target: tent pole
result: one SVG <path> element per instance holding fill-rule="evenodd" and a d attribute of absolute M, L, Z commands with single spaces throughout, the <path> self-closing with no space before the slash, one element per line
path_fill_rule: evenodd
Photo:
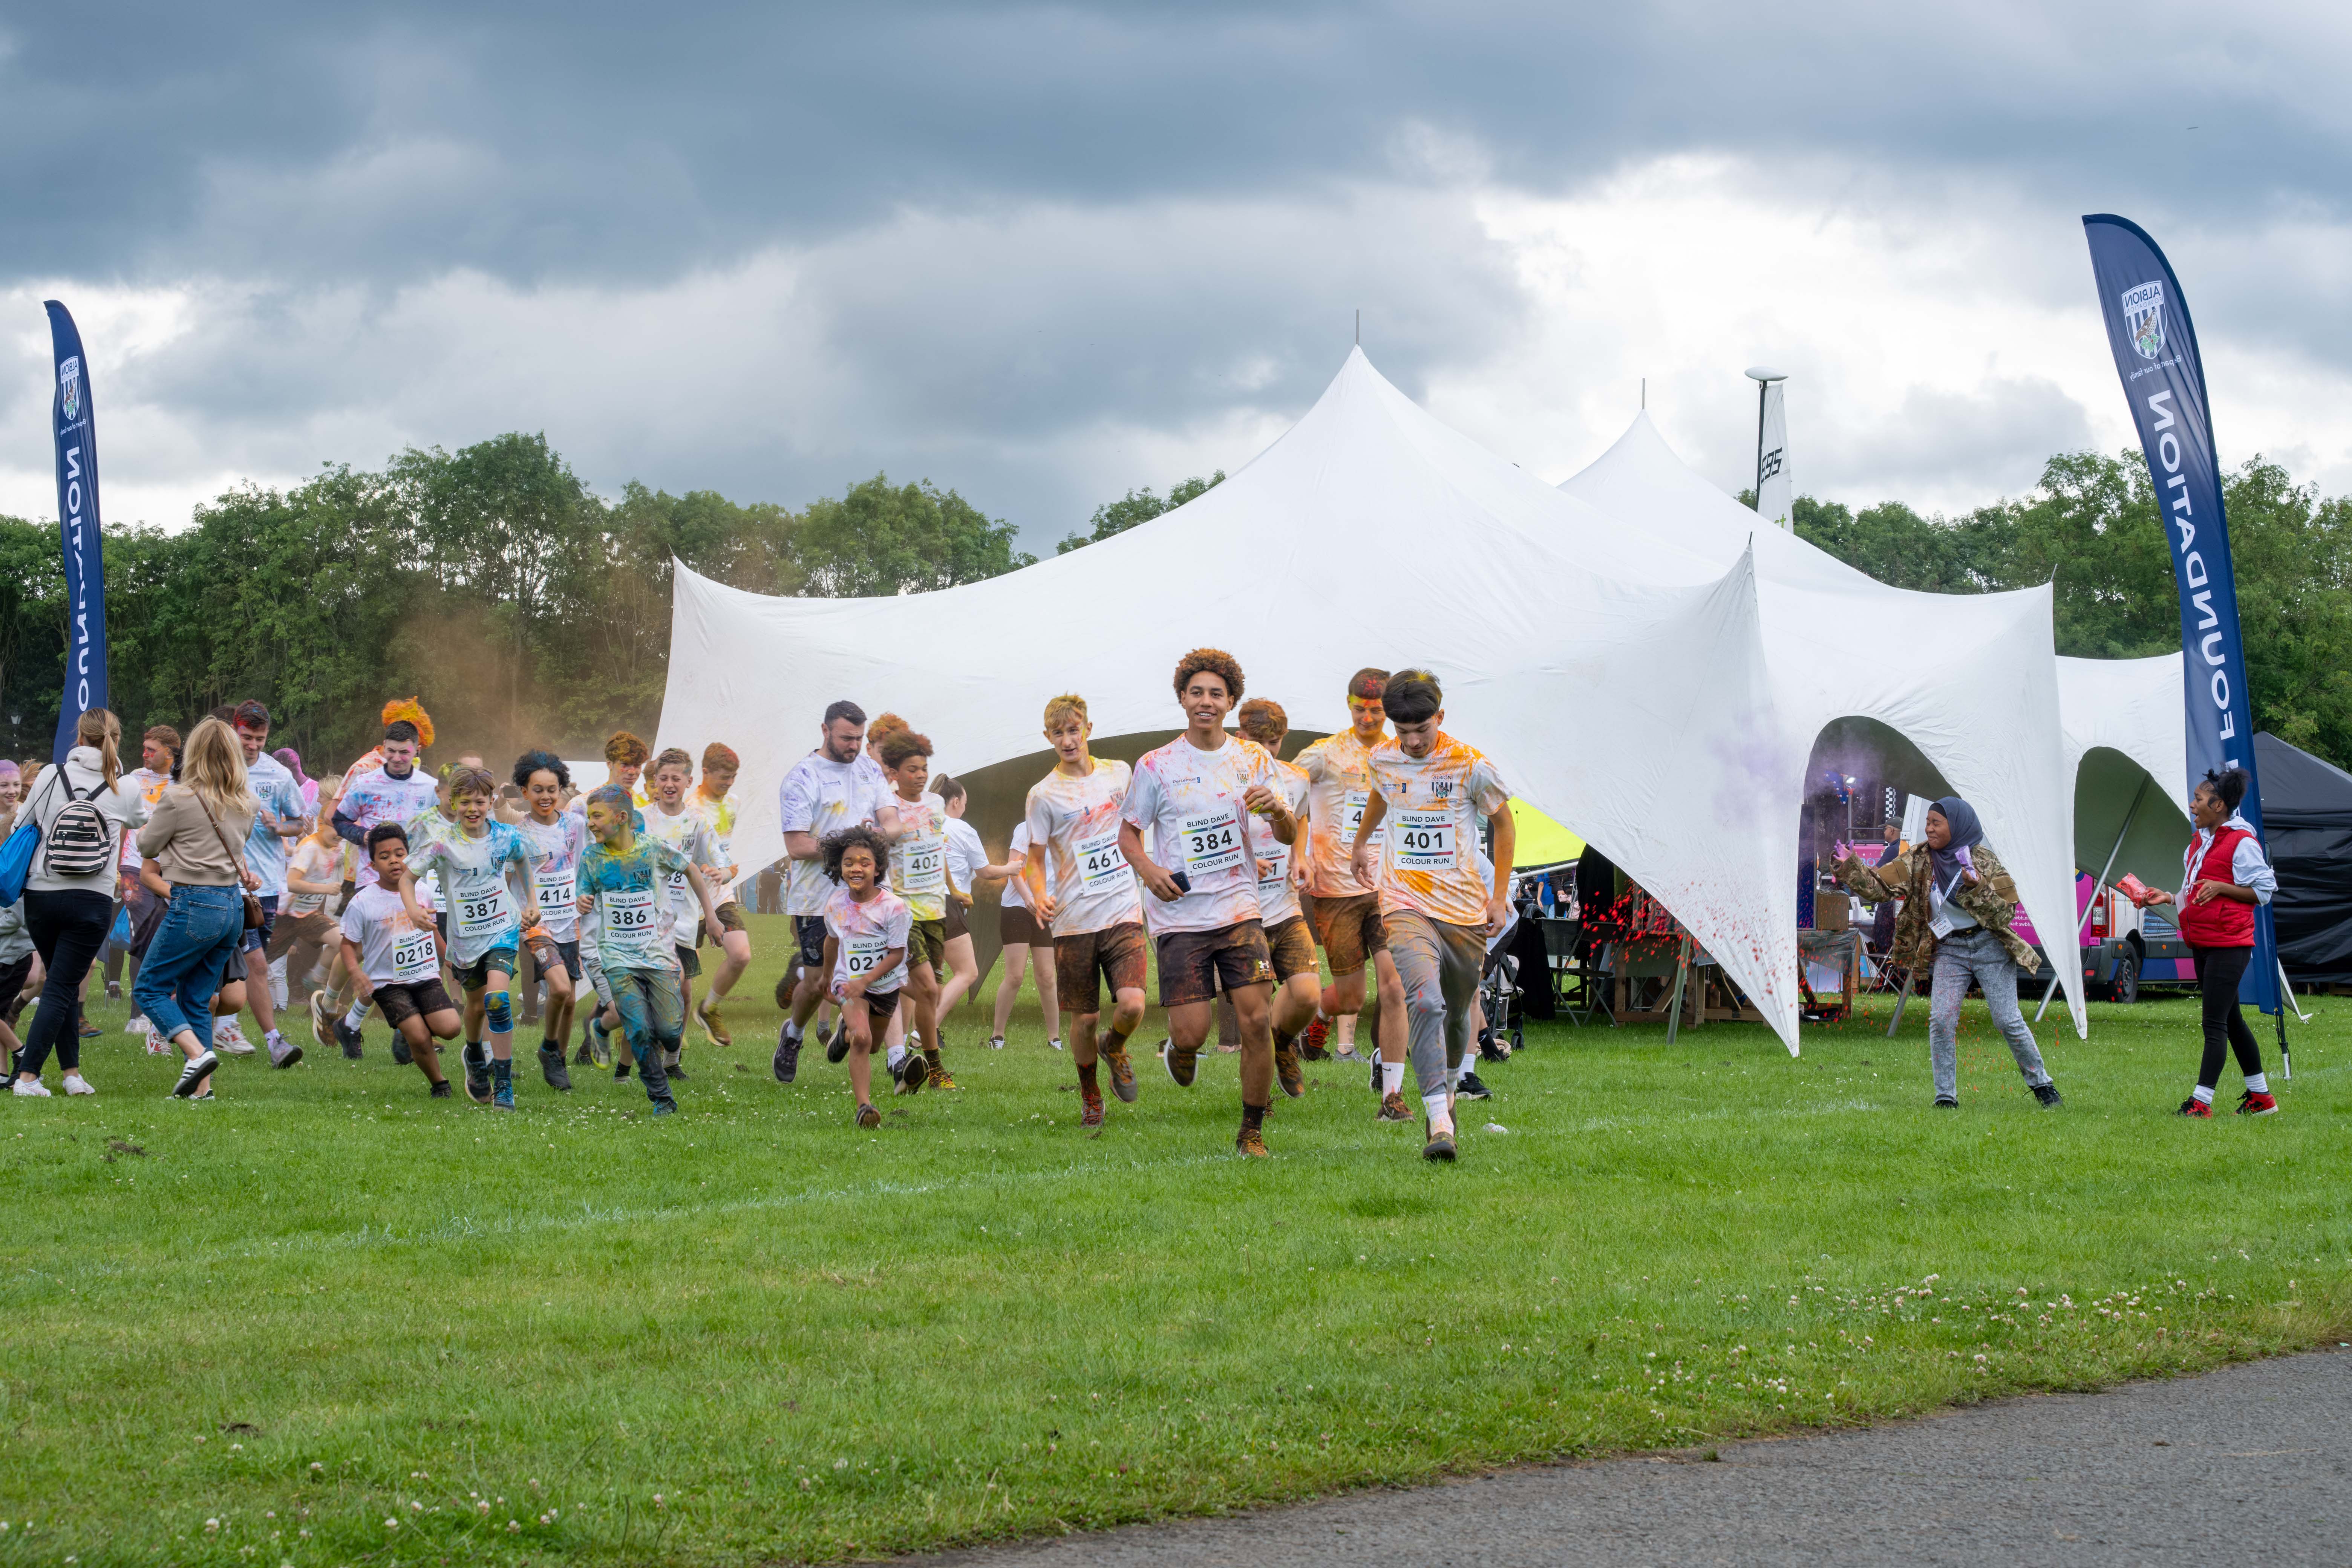
<path fill-rule="evenodd" d="M 1893 1038 L 1900 1024 L 1903 1014 L 1912 991 L 1916 971 L 1906 967 L 1896 1006 L 1887 1032 L 1887 1037 Z"/>
<path fill-rule="evenodd" d="M 2087 926 L 2101 888 L 2105 888 L 2127 832 L 2135 818 L 2151 778 L 2145 772 L 2095 888 L 2094 907 L 2084 909 L 2077 926 L 2075 963 L 2079 964 L 2082 931 Z M 2041 1022 L 2060 984 L 2060 972 L 2052 954 L 2052 976 L 2034 1018 L 2036 1025 Z"/>
<path fill-rule="evenodd" d="M 1679 946 L 1677 966 L 1669 1015 L 1668 1045 L 1674 1045 L 1677 1039 L 1681 1010 L 1691 961 L 1692 938 L 1685 932 Z"/>

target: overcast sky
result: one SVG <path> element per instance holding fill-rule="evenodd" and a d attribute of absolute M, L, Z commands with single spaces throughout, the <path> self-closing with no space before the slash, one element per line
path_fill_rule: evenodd
<path fill-rule="evenodd" d="M 1732 489 L 1753 462 L 1753 363 L 1790 373 L 1791 467 L 1801 492 L 1951 510 L 2028 489 L 2052 451 L 2130 439 L 2094 298 L 2079 216 L 2121 211 L 2166 245 L 2196 312 L 2225 461 L 2265 451 L 2334 494 L 2352 489 L 2352 7 L 2181 5 L 1759 7 L 1751 4 L 1315 6 L 413 5 L 378 9 L 259 3 L 224 7 L 9 6 L 0 32 L 0 511 L 54 518 L 46 296 L 71 306 L 88 342 L 109 519 L 174 525 L 226 485 L 541 429 L 593 487 L 702 488 L 796 506 L 879 470 L 955 488 L 1044 551 L 1108 497 L 1245 461 L 1305 410 L 1344 358 L 1358 308 L 1373 363 L 1442 417 L 1547 478 L 1566 478 L 1620 435 L 1641 397 L 1685 458 Z"/>

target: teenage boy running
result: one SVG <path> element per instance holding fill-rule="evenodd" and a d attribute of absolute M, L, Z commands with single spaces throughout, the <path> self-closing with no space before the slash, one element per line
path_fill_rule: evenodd
<path fill-rule="evenodd" d="M 636 796 L 645 765 L 651 753 L 646 742 L 629 731 L 620 730 L 609 737 L 604 747 L 604 755 L 608 770 L 605 783 L 618 786 L 630 794 L 633 806 L 642 804 Z M 574 815 L 584 816 L 588 796 L 583 794 L 573 798 L 565 809 Z"/>
<path fill-rule="evenodd" d="M 1370 882 L 1376 856 L 1385 862 L 1379 888 L 1383 931 L 1403 987 L 1413 1065 L 1425 1113 L 1424 1158 L 1446 1162 L 1456 1157 L 1452 1093 L 1463 1068 L 1486 941 L 1508 923 L 1511 914 L 1507 894 L 1516 837 L 1507 789 L 1493 763 L 1474 748 L 1442 732 L 1443 694 L 1436 678 L 1425 669 L 1401 670 L 1385 684 L 1384 706 L 1397 736 L 1370 754 L 1371 789 L 1351 858 L 1351 875 L 1360 886 Z M 1484 816 L 1495 837 L 1491 873 L 1481 879 L 1477 818 Z M 1384 845 L 1370 837 L 1385 827 Z"/>
<path fill-rule="evenodd" d="M 1121 853 L 1160 903 L 1152 919 L 1162 1006 L 1168 1011 L 1171 1037 L 1162 1059 L 1178 1087 L 1191 1087 L 1221 988 L 1233 999 L 1241 1036 L 1242 1121 L 1235 1149 L 1251 1158 L 1267 1155 L 1261 1131 L 1275 1074 L 1268 1011 L 1274 972 L 1260 916 L 1246 821 L 1253 813 L 1269 816 L 1278 843 L 1293 844 L 1298 825 L 1280 792 L 1281 778 L 1270 755 L 1255 742 L 1225 733 L 1223 721 L 1244 693 L 1243 671 L 1229 653 L 1202 647 L 1185 655 L 1175 670 L 1174 689 L 1188 728 L 1176 740 L 1147 754 L 1136 767 L 1121 815 Z M 1159 865 L 1144 851 L 1144 830 L 1171 865 Z"/>
<path fill-rule="evenodd" d="M 450 776 L 450 814 L 420 816 L 402 891 L 413 916 L 429 921 L 415 900 L 416 879 L 430 869 L 441 872 L 449 959 L 465 995 L 467 1042 L 464 1054 L 469 1098 L 505 1111 L 515 1110 L 512 1073 L 513 1026 L 510 988 L 524 929 L 539 922 L 530 853 L 516 827 L 491 819 L 497 783 L 486 770 L 462 765 Z M 478 1041 L 487 1026 L 489 1056 L 485 1059 Z"/>
<path fill-rule="evenodd" d="M 751 963 L 751 948 L 745 910 L 731 892 L 742 871 L 735 858 L 732 839 L 738 817 L 738 804 L 730 795 L 740 770 L 740 759 L 732 749 L 717 742 L 707 745 L 701 759 L 701 775 L 689 804 L 707 821 L 715 848 L 715 862 L 703 869 L 720 897 L 716 910 L 724 932 L 716 971 L 694 1016 L 712 1042 L 724 1047 L 733 1044 L 720 1016 L 720 1005 Z"/>
<path fill-rule="evenodd" d="M 1402 988 L 1382 931 L 1375 859 L 1372 882 L 1357 881 L 1351 858 L 1370 794 L 1369 756 L 1388 739 L 1382 696 L 1389 672 L 1368 666 L 1350 677 L 1346 692 L 1351 728 L 1312 743 L 1298 758 L 1309 784 L 1309 838 L 1305 870 L 1317 932 L 1332 971 L 1331 985 L 1323 994 L 1321 1011 L 1337 1027 L 1342 1058 L 1351 1054 L 1360 1013 L 1371 1037 L 1375 1092 L 1381 1097 L 1378 1119 L 1401 1122 L 1412 1120 L 1402 1095 L 1407 1052 Z M 1363 972 L 1370 966 L 1376 984 L 1368 999 Z M 1380 835 L 1375 831 L 1367 840 L 1379 849 Z"/>
<path fill-rule="evenodd" d="M 704 870 L 707 880 L 720 857 L 706 817 L 687 804 L 693 775 L 693 759 L 682 749 L 669 748 L 653 761 L 648 795 L 642 811 L 645 836 Z M 665 893 L 678 939 L 676 951 L 688 1016 L 694 1015 L 694 982 L 702 969 L 692 934 L 698 923 L 694 902 L 685 878 L 672 874 L 665 879 Z M 671 1048 L 664 1063 L 668 1079 L 681 1082 L 688 1079 L 678 1057 L 682 1047 Z"/>
<path fill-rule="evenodd" d="M 448 1098 L 452 1091 L 438 1065 L 437 1042 L 457 1037 L 461 1021 L 441 979 L 436 935 L 432 921 L 391 888 L 406 883 L 407 836 L 399 824 L 386 822 L 369 829 L 367 847 L 372 877 L 368 885 L 356 891 L 342 913 L 339 926 L 343 961 L 361 999 L 352 1018 L 340 1021 L 356 1038 L 357 1020 L 373 1003 L 407 1043 L 410 1058 L 427 1079 L 433 1099 Z"/>
<path fill-rule="evenodd" d="M 515 827 L 530 855 L 532 881 L 540 916 L 533 952 L 547 990 L 539 1057 L 545 1080 L 559 1090 L 572 1088 L 565 1058 L 582 972 L 577 909 L 579 866 L 588 840 L 584 818 L 561 809 L 572 782 L 566 763 L 547 751 L 535 750 L 520 756 L 513 769 L 513 781 L 522 793 L 527 812 Z M 592 1060 L 583 1033 L 580 1061 L 584 1065 Z"/>
<path fill-rule="evenodd" d="M 875 828 L 858 824 L 824 838 L 821 864 L 834 889 L 824 908 L 826 935 L 822 959 L 831 996 L 842 1008 L 842 1027 L 827 1053 L 829 1061 L 847 1060 L 856 1104 L 856 1125 L 870 1130 L 882 1124 L 871 1095 L 871 1050 L 896 1006 L 908 973 L 906 960 L 912 920 L 908 905 L 882 884 L 890 857 L 887 843 Z M 925 1062 L 918 1053 L 902 1045 L 893 1048 L 887 1066 L 901 1094 L 918 1093 L 929 1079 Z"/>
<path fill-rule="evenodd" d="M 793 921 L 801 973 L 772 1064 L 778 1082 L 793 1082 L 805 1025 L 828 994 L 824 912 L 835 886 L 824 867 L 823 838 L 855 826 L 877 826 L 887 844 L 903 831 L 880 767 L 861 752 L 866 720 L 859 705 L 843 699 L 829 705 L 823 717 L 819 747 L 800 760 L 780 784 L 780 825 L 792 867 L 785 904 Z"/>
<path fill-rule="evenodd" d="M 418 723 L 404 717 L 388 721 L 377 752 L 378 766 L 362 773 L 356 765 L 336 804 L 331 821 L 340 837 L 358 847 L 362 858 L 354 872 L 355 889 L 374 885 L 377 875 L 365 852 L 365 836 L 371 828 L 387 821 L 404 826 L 436 805 L 436 783 L 419 763 L 422 743 Z M 337 1030 L 331 1021 L 349 1002 L 355 977 L 347 971 L 342 986 L 335 994 L 314 993 L 311 999 L 313 1035 L 325 1039 L 331 1032 L 348 1052 L 356 1041 L 356 1022 L 348 1020 L 348 1028 Z"/>
<path fill-rule="evenodd" d="M 1265 817 L 1251 816 L 1252 846 L 1260 910 L 1278 991 L 1272 1005 L 1271 1029 L 1277 1081 L 1293 1099 L 1305 1093 L 1298 1039 L 1318 1014 L 1321 996 L 1319 963 L 1313 936 L 1300 904 L 1293 847 L 1276 840 Z M 1257 699 L 1243 703 L 1235 714 L 1239 733 L 1265 749 L 1279 780 L 1276 789 L 1295 817 L 1304 818 L 1310 787 L 1305 772 L 1278 758 L 1288 727 L 1286 710 L 1271 700 Z M 1311 821 L 1301 831 L 1311 833 Z"/>
<path fill-rule="evenodd" d="M 928 1088 L 940 1090 L 960 1088 L 942 1063 L 943 1030 L 939 1005 L 941 970 L 946 959 L 948 899 L 957 890 L 950 874 L 945 808 L 939 797 L 926 794 L 931 745 L 927 737 L 903 728 L 885 737 L 880 759 L 894 792 L 893 805 L 903 830 L 889 866 L 891 890 L 908 906 L 911 920 L 905 994 L 912 1016 L 908 1024 L 923 1058 Z"/>
<path fill-rule="evenodd" d="M 310 832 L 310 806 L 291 772 L 266 751 L 271 721 L 265 704 L 248 700 L 234 709 L 232 726 L 242 747 L 250 788 L 259 804 L 245 849 L 246 863 L 261 880 L 254 892 L 264 912 L 261 927 L 246 930 L 237 956 L 232 959 L 214 1010 L 224 1021 L 215 1026 L 215 1038 L 226 1035 L 232 1054 L 249 1052 L 235 1016 L 247 1004 L 265 1033 L 265 1042 L 273 1068 L 289 1068 L 302 1059 L 301 1047 L 285 1039 L 278 1026 L 267 949 L 286 891 L 289 846 Z"/>
<path fill-rule="evenodd" d="M 1069 1041 L 1082 1091 L 1082 1128 L 1102 1125 L 1106 1108 L 1097 1082 L 1097 1056 L 1109 1066 L 1113 1089 L 1123 1103 L 1138 1100 L 1138 1085 L 1126 1045 L 1142 1020 L 1147 964 L 1140 899 L 1133 870 L 1119 851 L 1121 809 L 1128 798 L 1133 771 L 1122 761 L 1093 759 L 1089 748 L 1091 726 L 1086 701 L 1077 694 L 1063 694 L 1045 704 L 1043 731 L 1057 755 L 1055 768 L 1027 793 L 1025 813 L 1029 839 L 1024 875 L 1030 907 L 1053 933 L 1057 999 L 1062 1014 L 1072 1021 Z M 1097 1039 L 1101 989 L 1108 984 L 1114 1009 L 1108 1030 Z"/>
<path fill-rule="evenodd" d="M 709 885 L 691 861 L 635 832 L 635 805 L 625 786 L 608 784 L 587 795 L 583 816 L 593 839 L 581 858 L 579 910 L 583 963 L 601 973 L 622 1021 L 625 1040 L 657 1116 L 677 1110 L 664 1066 L 665 1054 L 676 1050 L 683 1033 L 685 1016 L 673 925 L 662 883 L 670 875 L 685 875 L 709 931 L 715 938 L 719 931 Z"/>

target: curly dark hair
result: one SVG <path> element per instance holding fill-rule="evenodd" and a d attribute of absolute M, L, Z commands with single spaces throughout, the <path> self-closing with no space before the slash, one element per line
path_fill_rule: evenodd
<path fill-rule="evenodd" d="M 1186 653 L 1176 667 L 1173 684 L 1174 690 L 1181 697 L 1192 676 L 1198 673 L 1212 673 L 1220 677 L 1227 686 L 1229 698 L 1237 703 L 1243 696 L 1244 689 L 1243 670 L 1237 661 L 1228 652 L 1213 647 L 1199 647 Z"/>
<path fill-rule="evenodd" d="M 2245 769 L 2233 767 L 2223 771 L 2207 770 L 2201 783 L 2210 789 L 2225 808 L 2233 813 L 2240 808 L 2252 781 L 2251 775 Z"/>
<path fill-rule="evenodd" d="M 889 861 L 889 845 L 877 829 L 868 825 L 860 824 L 826 836 L 821 841 L 823 868 L 827 878 L 835 883 L 842 882 L 841 863 L 845 853 L 852 847 L 862 847 L 869 850 L 874 858 L 877 883 L 887 875 Z"/>
<path fill-rule="evenodd" d="M 893 729 L 884 734 L 878 747 L 879 760 L 886 768 L 895 770 L 902 766 L 911 757 L 920 755 L 927 758 L 933 754 L 932 745 L 929 738 L 908 729 Z"/>
<path fill-rule="evenodd" d="M 572 782 L 568 767 L 562 760 L 546 750 L 532 750 L 520 754 L 514 766 L 512 779 L 516 787 L 527 789 L 532 773 L 546 770 L 555 776 L 562 788 L 570 789 Z"/>

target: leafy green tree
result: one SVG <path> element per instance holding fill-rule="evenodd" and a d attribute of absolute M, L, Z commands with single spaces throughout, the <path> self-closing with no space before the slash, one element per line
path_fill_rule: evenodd
<path fill-rule="evenodd" d="M 928 480 L 896 487 L 881 473 L 835 499 L 811 502 L 793 534 L 793 552 L 808 595 L 830 597 L 865 597 L 931 591 L 990 578 L 1034 563 L 1034 558 L 1013 549 L 1016 531 L 1011 524 L 988 518 L 952 489 L 941 492 Z"/>
<path fill-rule="evenodd" d="M 1091 517 L 1088 533 L 1066 535 L 1056 546 L 1056 553 L 1065 553 L 1119 534 L 1191 501 L 1224 480 L 1225 473 L 1220 468 L 1208 478 L 1192 477 L 1174 484 L 1164 500 L 1148 486 L 1139 490 L 1131 489 L 1120 500 L 1099 505 Z"/>

